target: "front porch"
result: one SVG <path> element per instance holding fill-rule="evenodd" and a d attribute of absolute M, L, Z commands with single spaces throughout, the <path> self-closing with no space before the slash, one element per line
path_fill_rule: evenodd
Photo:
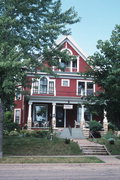
<path fill-rule="evenodd" d="M 88 122 L 92 120 L 92 115 L 84 105 L 84 103 L 85 101 L 79 98 L 69 98 L 69 99 L 65 97 L 40 97 L 31 97 L 31 98 L 28 104 L 29 105 L 28 112 L 28 118 L 27 125 L 29 130 L 32 129 L 46 129 L 51 128 L 56 131 L 57 130 L 67 128 L 78 128 L 82 130 L 86 133 L 86 131 L 88 135 L 89 125 L 88 127 Z M 104 128 L 107 129 L 107 122 L 106 115 L 105 115 L 103 123 Z"/>

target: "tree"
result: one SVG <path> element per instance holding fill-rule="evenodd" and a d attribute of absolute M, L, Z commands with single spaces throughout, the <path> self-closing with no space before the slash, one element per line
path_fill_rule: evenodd
<path fill-rule="evenodd" d="M 55 45 L 55 41 L 59 35 L 64 34 L 69 34 L 71 30 L 66 29 L 66 25 L 72 24 L 78 22 L 80 18 L 77 18 L 77 14 L 72 7 L 63 13 L 61 10 L 61 0 L 22 0 L 24 1 L 18 0 L 1 0 L 0 5 L 0 30 L 1 28 L 0 35 L 0 78 L 1 76 L 0 82 L 1 86 L 0 87 L 0 92 L 3 104 L 8 108 L 7 104 L 13 100 L 14 92 L 15 87 L 17 83 L 21 84 L 25 78 L 24 68 L 22 67 L 27 67 L 26 71 L 27 70 L 35 70 L 36 66 L 42 66 L 45 59 L 49 60 L 50 65 L 57 62 L 53 61 L 56 57 L 65 55 L 65 54 L 58 52 L 56 47 L 53 51 L 53 46 Z"/>
<path fill-rule="evenodd" d="M 99 103 L 104 105 L 107 111 L 108 120 L 115 124 L 120 128 L 120 25 L 116 25 L 115 29 L 112 32 L 112 36 L 111 34 L 110 40 L 103 41 L 101 40 L 98 41 L 97 47 L 99 51 L 95 53 L 94 54 L 93 56 L 89 57 L 89 61 L 88 59 L 89 64 L 93 67 L 91 70 L 89 70 L 88 74 L 93 76 L 95 83 L 96 83 L 103 88 L 103 89 L 95 99 L 99 100 Z"/>
<path fill-rule="evenodd" d="M 15 95 L 16 85 L 21 85 L 26 86 L 25 77 L 27 71 L 35 71 L 37 66 L 41 66 L 43 69 L 43 62 L 47 59 L 50 65 L 56 64 L 57 62 L 55 59 L 59 57 L 66 57 L 66 54 L 59 51 L 56 45 L 55 49 L 55 42 L 59 35 L 66 35 L 70 33 L 70 29 L 66 29 L 66 25 L 70 25 L 75 23 L 79 21 L 76 13 L 73 8 L 71 8 L 64 12 L 62 12 L 61 7 L 61 1 L 59 0 L 1 0 L 0 3 L 0 96 L 4 109 L 5 110 L 9 110 L 10 106 L 13 101 L 14 95 Z M 2 117 L 1 111 L 0 113 L 0 117 Z"/>

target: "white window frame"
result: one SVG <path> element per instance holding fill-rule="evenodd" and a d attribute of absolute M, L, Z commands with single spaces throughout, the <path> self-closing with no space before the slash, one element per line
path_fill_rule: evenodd
<path fill-rule="evenodd" d="M 22 94 L 20 92 L 19 97 L 20 98 L 16 98 L 16 92 L 15 94 L 15 100 L 17 101 L 18 99 L 18 101 L 22 99 Z M 18 87 L 18 90 L 19 88 L 21 92 L 22 88 L 23 87 Z"/>
<path fill-rule="evenodd" d="M 77 96 L 82 96 L 78 94 L 78 83 L 80 82 L 84 82 L 85 84 L 85 96 L 87 96 L 87 84 L 88 82 L 92 82 L 93 84 L 93 93 L 95 93 L 95 85 L 92 80 L 77 80 L 76 93 Z"/>
<path fill-rule="evenodd" d="M 70 79 L 61 79 L 61 86 L 66 87 L 70 87 Z M 64 85 L 64 81 L 67 81 L 68 85 L 66 86 Z"/>
<path fill-rule="evenodd" d="M 32 78 L 32 82 L 35 80 L 34 79 L 38 80 L 38 95 L 40 92 L 40 82 L 41 78 L 46 77 L 45 78 L 47 79 L 47 93 L 44 94 L 49 94 L 49 82 L 54 82 L 54 91 L 53 95 L 56 96 L 56 92 L 55 85 L 56 82 L 55 79 L 50 79 L 49 77 L 43 76 L 42 76 L 39 78 Z M 33 93 L 33 84 L 35 83 L 32 83 L 32 84 L 31 91 L 31 96 Z"/>
<path fill-rule="evenodd" d="M 19 109 L 20 113 L 19 122 L 18 124 L 21 124 L 21 108 L 15 108 L 14 111 L 14 122 L 16 123 L 15 119 L 16 117 L 16 111 L 18 111 Z"/>

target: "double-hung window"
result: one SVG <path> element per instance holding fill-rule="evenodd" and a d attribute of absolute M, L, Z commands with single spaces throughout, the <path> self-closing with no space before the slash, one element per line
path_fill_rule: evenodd
<path fill-rule="evenodd" d="M 94 85 L 92 81 L 83 81 L 79 80 L 81 81 L 78 80 L 77 85 L 77 95 L 82 96 L 88 96 L 93 95 L 94 91 Z"/>
<path fill-rule="evenodd" d="M 21 113 L 21 109 L 15 109 L 14 118 L 14 122 L 18 124 L 20 124 Z"/>
<path fill-rule="evenodd" d="M 45 94 L 47 94 L 47 89 L 48 81 L 46 77 L 42 77 L 40 80 L 40 93 Z"/>

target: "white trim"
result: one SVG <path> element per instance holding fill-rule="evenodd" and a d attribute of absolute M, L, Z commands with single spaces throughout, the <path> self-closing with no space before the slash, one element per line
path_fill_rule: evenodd
<path fill-rule="evenodd" d="M 76 89 L 76 95 L 79 96 L 78 91 L 78 82 L 84 82 L 85 84 L 85 96 L 87 96 L 87 84 L 88 82 L 92 82 L 93 84 L 93 93 L 95 93 L 95 85 L 92 80 L 77 80 Z"/>
<path fill-rule="evenodd" d="M 73 48 L 74 49 L 75 49 L 78 54 L 85 60 L 86 60 L 88 56 L 80 47 L 72 38 L 71 36 L 63 36 L 62 38 L 56 41 L 56 43 L 57 45 L 62 44 L 67 41 Z"/>
<path fill-rule="evenodd" d="M 65 51 L 65 50 L 70 52 L 70 55 L 73 55 L 73 53 L 70 49 L 66 48 L 62 48 L 64 49 L 61 49 L 61 52 Z M 67 43 L 67 42 L 66 41 L 66 43 Z M 68 55 L 69 55 L 69 54 L 68 53 Z"/>
<path fill-rule="evenodd" d="M 77 72 L 79 72 L 80 59 L 78 55 L 77 58 Z"/>
<path fill-rule="evenodd" d="M 55 89 L 56 85 L 55 87 L 56 83 L 56 80 L 54 79 L 49 79 L 48 81 L 48 85 L 49 87 L 49 82 L 54 82 L 54 96 L 56 96 L 56 87 Z M 48 92 L 48 94 L 49 94 L 49 93 Z"/>
<path fill-rule="evenodd" d="M 15 119 L 16 115 L 16 111 L 19 110 L 20 112 L 19 123 L 18 124 L 22 123 L 21 122 L 21 108 L 15 108 L 14 111 L 14 122 L 16 122 Z"/>
<path fill-rule="evenodd" d="M 70 79 L 61 79 L 61 86 L 66 87 L 70 87 Z M 64 86 L 63 82 L 66 81 L 68 82 L 68 85 L 66 86 Z"/>
<path fill-rule="evenodd" d="M 55 87 L 56 81 L 55 79 L 51 79 L 47 76 L 43 76 L 45 75 L 41 76 L 40 78 L 32 78 L 32 82 L 31 91 L 31 95 L 33 95 L 33 89 L 34 81 L 33 83 L 34 79 L 37 81 L 38 81 L 38 94 L 40 94 L 40 82 L 41 78 L 45 77 L 47 80 L 47 92 L 44 94 L 49 94 L 49 83 L 50 81 L 54 82 L 54 90 L 53 95 L 56 96 L 56 87 L 55 89 L 56 85 Z"/>
<path fill-rule="evenodd" d="M 22 100 L 22 95 L 23 94 L 19 93 L 20 97 L 18 100 L 16 97 L 16 92 L 15 95 L 15 99 L 16 101 L 19 100 L 17 101 Z M 22 87 L 20 86 L 16 88 L 20 89 L 20 91 L 22 91 Z"/>

